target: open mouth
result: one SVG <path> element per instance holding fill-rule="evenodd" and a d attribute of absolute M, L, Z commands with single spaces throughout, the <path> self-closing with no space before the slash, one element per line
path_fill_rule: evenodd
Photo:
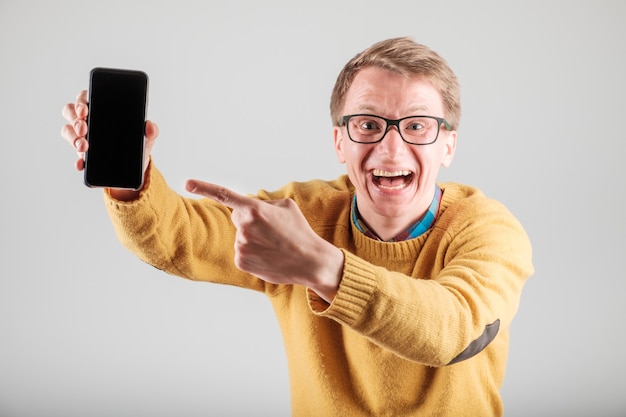
<path fill-rule="evenodd" d="M 402 189 L 409 185 L 413 179 L 414 175 L 413 172 L 407 170 L 395 171 L 386 171 L 379 169 L 374 169 L 372 172 L 373 181 L 375 185 L 381 188 L 389 190 L 397 190 Z"/>

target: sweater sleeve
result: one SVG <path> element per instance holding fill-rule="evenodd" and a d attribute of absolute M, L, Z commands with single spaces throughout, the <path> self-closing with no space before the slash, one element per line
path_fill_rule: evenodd
<path fill-rule="evenodd" d="M 445 366 L 468 358 L 485 349 L 496 336 L 500 327 L 508 328 L 517 310 L 523 285 L 532 272 L 530 241 L 518 221 L 499 203 L 482 198 L 447 210 L 429 233 L 419 251 L 413 275 L 395 271 L 392 260 L 385 265 L 373 263 L 345 250 L 344 272 L 338 293 L 331 305 L 326 305 L 313 291 L 308 292 L 310 306 L 315 314 L 330 318 L 357 331 L 375 343 L 410 360 L 433 366 Z"/>
<path fill-rule="evenodd" d="M 147 263 L 170 274 L 193 280 L 206 281 L 234 285 L 264 291 L 264 285 L 262 281 L 237 269 L 234 264 L 234 238 L 236 231 L 230 220 L 230 210 L 208 199 L 195 200 L 182 197 L 169 188 L 160 172 L 151 164 L 147 172 L 147 182 L 138 199 L 128 202 L 123 202 L 113 199 L 106 191 L 104 197 L 106 207 L 120 242 L 133 253 Z"/>

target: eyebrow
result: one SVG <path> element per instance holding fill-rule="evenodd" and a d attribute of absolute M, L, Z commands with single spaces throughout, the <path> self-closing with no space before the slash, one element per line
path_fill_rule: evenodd
<path fill-rule="evenodd" d="M 376 108 L 370 105 L 363 105 L 359 106 L 359 111 L 361 111 L 375 113 L 377 112 Z"/>
<path fill-rule="evenodd" d="M 428 110 L 429 109 L 427 105 L 418 105 L 416 106 L 411 108 L 411 111 L 416 112 L 427 112 Z"/>

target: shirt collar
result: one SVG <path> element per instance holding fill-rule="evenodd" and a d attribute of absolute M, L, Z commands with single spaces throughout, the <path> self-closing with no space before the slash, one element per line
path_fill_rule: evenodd
<path fill-rule="evenodd" d="M 386 242 L 397 242 L 412 239 L 420 236 L 430 228 L 434 222 L 437 216 L 443 192 L 438 185 L 435 185 L 435 193 L 428 211 L 415 223 L 407 229 Z M 370 229 L 361 217 L 358 211 L 356 203 L 357 196 L 355 195 L 352 202 L 351 212 L 352 221 L 358 230 L 370 238 L 382 241 L 383 240 Z"/>

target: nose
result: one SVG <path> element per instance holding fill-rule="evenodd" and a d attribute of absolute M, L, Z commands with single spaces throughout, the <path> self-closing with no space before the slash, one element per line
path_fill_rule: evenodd
<path fill-rule="evenodd" d="M 402 153 L 405 151 L 408 144 L 403 140 L 400 134 L 397 126 L 389 126 L 383 137 L 381 141 L 377 143 L 377 151 L 390 157 L 393 157 Z"/>

